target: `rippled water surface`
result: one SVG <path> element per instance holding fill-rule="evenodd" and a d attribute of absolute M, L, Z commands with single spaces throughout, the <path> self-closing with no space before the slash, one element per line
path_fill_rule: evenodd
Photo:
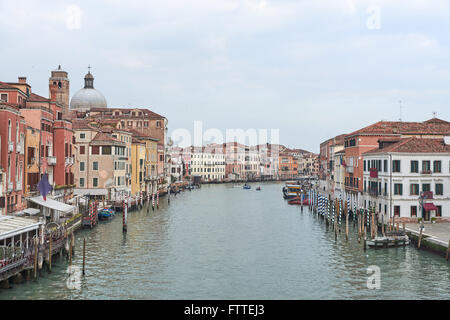
<path fill-rule="evenodd" d="M 441 257 L 409 247 L 363 251 L 355 236 L 352 224 L 348 243 L 342 233 L 336 242 L 333 233 L 326 231 L 325 223 L 305 209 L 301 213 L 300 206 L 289 206 L 281 194 L 282 183 L 261 184 L 262 190 L 256 192 L 254 183 L 250 191 L 228 185 L 205 185 L 201 189 L 172 196 L 169 205 L 166 197 L 160 199 L 160 209 L 147 212 L 147 208 L 129 213 L 128 233 L 122 234 L 122 218 L 120 214 L 111 221 L 101 222 L 96 228 L 77 232 L 73 265 L 81 268 L 83 237 L 87 239 L 86 272 L 79 289 L 68 289 L 66 284 L 68 277 L 66 260 L 55 256 L 52 274 L 42 271 L 39 280 L 24 283 L 7 290 L 0 290 L 0 299 L 450 299 L 450 264 Z M 381 289 L 367 289 L 367 266 L 378 265 L 381 271 Z"/>

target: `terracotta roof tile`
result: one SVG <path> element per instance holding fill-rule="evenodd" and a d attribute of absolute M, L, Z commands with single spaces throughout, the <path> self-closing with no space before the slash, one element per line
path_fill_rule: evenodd
<path fill-rule="evenodd" d="M 50 99 L 43 97 L 34 93 L 31 93 L 28 99 L 28 101 L 36 101 L 49 102 L 50 100 Z"/>
<path fill-rule="evenodd" d="M 347 137 L 351 136 L 360 135 L 395 135 L 422 134 L 426 135 L 439 134 L 450 134 L 450 122 L 445 121 L 440 119 L 435 118 L 427 121 L 421 122 L 399 122 L 387 121 L 380 121 L 351 133 Z"/>
<path fill-rule="evenodd" d="M 383 148 L 384 149 L 374 149 L 363 154 L 365 155 L 377 154 L 392 153 L 450 153 L 450 145 L 445 144 L 443 139 L 433 139 L 410 137 L 412 138 L 408 138 L 402 139 L 398 142 Z"/>

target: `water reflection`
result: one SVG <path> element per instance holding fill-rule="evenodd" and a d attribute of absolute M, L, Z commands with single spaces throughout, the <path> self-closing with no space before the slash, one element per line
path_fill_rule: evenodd
<path fill-rule="evenodd" d="M 334 233 L 306 209 L 302 213 L 298 206 L 290 206 L 282 199 L 280 183 L 262 184 L 262 191 L 240 189 L 227 185 L 212 185 L 172 196 L 169 205 L 166 198 L 160 198 L 160 209 L 130 212 L 128 218 L 128 232 L 123 234 L 121 214 L 110 221 L 102 222 L 92 230 L 83 230 L 76 234 L 76 253 L 72 264 L 81 267 L 83 238 L 87 238 L 86 274 L 81 280 L 81 290 L 69 290 L 66 285 L 68 261 L 56 259 L 51 275 L 44 271 L 38 281 L 14 286 L 13 289 L 0 291 L 0 299 L 119 299 L 379 299 L 449 299 L 450 266 L 443 258 L 410 247 L 362 251 L 362 244 L 357 241 L 356 229 L 350 224 L 350 239 L 346 242 L 344 230 L 335 241 Z M 372 264 L 381 268 L 381 290 L 367 289 L 367 268 Z"/>

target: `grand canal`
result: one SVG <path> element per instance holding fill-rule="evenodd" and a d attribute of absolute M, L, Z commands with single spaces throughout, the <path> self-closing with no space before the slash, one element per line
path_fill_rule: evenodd
<path fill-rule="evenodd" d="M 0 290 L 0 299 L 450 299 L 450 264 L 441 257 L 410 247 L 363 251 L 355 236 L 352 225 L 349 242 L 342 234 L 336 242 L 332 232 L 327 232 L 324 222 L 305 209 L 302 213 L 299 206 L 289 206 L 281 194 L 282 183 L 261 184 L 263 191 L 255 191 L 255 183 L 250 191 L 228 185 L 205 185 L 201 189 L 172 196 L 169 205 L 166 197 L 162 198 L 159 210 L 147 212 L 147 208 L 129 213 L 128 233 L 123 234 L 121 213 L 109 222 L 102 222 L 92 230 L 83 230 L 76 233 L 75 254 L 72 266 L 81 268 L 83 237 L 87 240 L 86 275 L 81 277 L 79 285 L 70 285 L 67 260 L 55 257 L 51 275 L 42 270 L 39 280 L 16 285 L 12 289 Z M 377 289 L 368 289 L 367 284 L 369 266 L 379 266 L 381 287 Z"/>

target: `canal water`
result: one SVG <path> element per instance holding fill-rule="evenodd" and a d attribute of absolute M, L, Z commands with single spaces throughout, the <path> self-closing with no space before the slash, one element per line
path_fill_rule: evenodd
<path fill-rule="evenodd" d="M 282 183 L 263 183 L 261 192 L 254 189 L 260 184 L 252 184 L 252 190 L 244 190 L 231 185 L 205 185 L 200 189 L 172 195 L 169 205 L 166 197 L 160 198 L 160 208 L 154 211 L 145 209 L 129 213 L 128 233 L 122 234 L 122 214 L 110 221 L 102 222 L 92 230 L 83 230 L 76 233 L 75 254 L 70 275 L 67 260 L 55 257 L 51 275 L 42 270 L 39 280 L 16 285 L 12 289 L 0 290 L 0 299 L 450 299 L 450 265 L 442 257 L 410 247 L 362 251 L 352 225 L 348 243 L 342 233 L 336 242 L 332 231 L 327 232 L 325 224 L 305 208 L 302 213 L 299 206 L 290 206 L 281 196 Z M 378 266 L 380 271 L 380 289 L 369 289 L 367 283 L 373 272 L 368 272 L 368 266 Z M 83 237 L 87 240 L 86 276 L 77 277 L 82 265 Z"/>

